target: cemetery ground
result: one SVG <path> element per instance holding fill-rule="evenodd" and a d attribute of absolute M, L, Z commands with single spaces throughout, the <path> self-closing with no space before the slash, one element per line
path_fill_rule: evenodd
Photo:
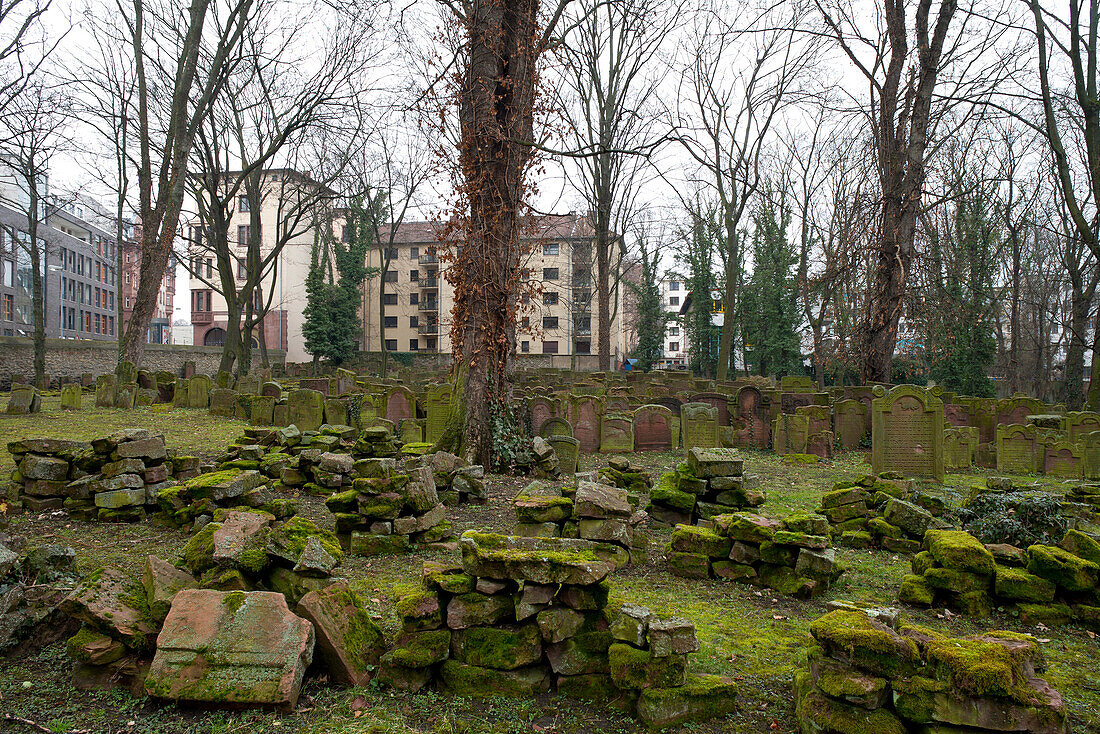
<path fill-rule="evenodd" d="M 435 693 L 399 694 L 373 684 L 366 689 L 339 689 L 309 677 L 295 713 L 184 708 L 115 690 L 99 693 L 75 691 L 61 629 L 55 639 L 39 638 L 0 659 L 0 714 L 27 721 L 0 720 L 1 731 L 106 732 L 429 732 L 546 733 L 642 731 L 641 724 L 610 706 L 547 696 L 537 699 L 461 699 Z M 797 732 L 790 678 L 810 642 L 809 623 L 824 614 L 826 601 L 837 598 L 894 606 L 901 577 L 909 571 L 909 557 L 882 551 L 837 549 L 848 570 L 823 597 L 803 602 L 765 589 L 719 581 L 681 578 L 668 574 L 663 550 L 671 531 L 655 529 L 648 564 L 630 567 L 611 576 L 612 604 L 629 600 L 646 606 L 659 615 L 682 615 L 695 622 L 701 650 L 692 660 L 692 671 L 728 675 L 739 681 L 738 710 L 731 717 L 688 727 L 693 732 Z M 169 447 L 211 458 L 242 433 L 245 423 L 209 416 L 206 411 L 137 409 L 130 411 L 95 409 L 62 413 L 57 396 L 46 396 L 41 414 L 0 417 L 2 443 L 30 437 L 86 440 L 123 427 L 145 427 L 163 433 Z M 956 636 L 994 628 L 1028 632 L 1040 638 L 1048 660 L 1047 681 L 1063 693 L 1075 732 L 1100 732 L 1100 642 L 1093 633 L 1072 627 L 1036 628 L 998 611 L 992 619 L 971 621 L 937 610 L 904 610 L 913 621 Z M 14 516 L 11 529 L 33 544 L 58 543 L 74 547 L 81 573 L 111 565 L 136 574 L 148 553 L 175 560 L 188 537 L 186 533 L 148 523 L 118 524 L 77 521 L 60 512 Z M 870 471 L 866 453 L 841 453 L 836 459 L 813 464 L 792 462 L 767 452 L 745 452 L 747 469 L 761 476 L 769 497 L 761 512 L 778 518 L 797 510 L 815 510 L 834 482 Z M 407 556 L 347 557 L 340 571 L 366 599 L 387 633 L 398 628 L 394 600 L 418 585 L 421 561 L 446 559 L 445 553 L 420 551 Z M 529 481 L 521 477 L 489 475 L 489 505 L 447 508 L 458 532 L 473 529 L 510 533 L 516 521 L 510 499 Z M 681 451 L 633 454 L 629 459 L 650 471 L 654 479 L 683 460 Z M 985 471 L 948 474 L 942 497 L 957 505 L 971 484 L 984 481 Z M 301 496 L 301 512 L 328 528 L 333 524 L 321 497 Z M 581 470 L 605 466 L 607 456 L 583 455 Z M 1063 491 L 1060 481 L 1041 476 L 1038 481 L 1055 493 Z M 12 470 L 10 455 L 0 451 L 0 473 Z"/>

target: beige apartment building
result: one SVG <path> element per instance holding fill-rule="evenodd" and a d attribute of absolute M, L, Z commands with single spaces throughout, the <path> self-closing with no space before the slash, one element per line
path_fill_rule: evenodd
<path fill-rule="evenodd" d="M 540 364 L 594 370 L 597 365 L 596 335 L 598 311 L 594 292 L 595 270 L 592 227 L 588 217 L 571 214 L 542 216 L 532 221 L 524 238 L 528 251 L 526 264 L 540 292 L 536 298 L 524 297 L 517 334 L 517 351 L 520 358 L 538 356 Z M 430 222 L 410 222 L 400 225 L 388 253 L 379 248 L 371 252 L 367 265 L 382 270 L 384 261 L 389 260 L 384 275 L 366 280 L 363 295 L 363 335 L 361 349 L 378 352 L 383 342 L 390 352 L 451 352 L 451 313 L 454 302 L 453 288 L 446 278 L 446 258 L 440 258 L 442 225 Z M 622 361 L 627 349 L 623 313 L 623 286 L 616 288 L 612 298 L 611 345 L 612 367 Z"/>
<path fill-rule="evenodd" d="M 286 243 L 267 271 L 260 288 L 266 300 L 270 293 L 270 308 L 263 322 L 263 329 L 253 331 L 253 348 L 259 348 L 262 337 L 268 348 L 285 350 L 287 362 L 308 362 L 313 358 L 305 351 L 302 330 L 306 300 L 305 282 L 309 271 L 313 245 L 318 226 L 330 223 L 329 208 L 334 194 L 307 174 L 288 169 L 265 170 L 261 212 L 261 252 L 270 253 L 280 238 L 286 238 Z M 219 283 L 215 256 L 204 237 L 198 219 L 190 221 L 187 255 L 190 270 L 191 316 L 195 345 L 222 346 L 226 337 L 227 315 L 226 303 L 218 288 Z M 229 242 L 231 251 L 236 261 L 236 286 L 240 288 L 247 275 L 245 257 L 251 219 L 250 202 L 244 195 L 238 197 L 231 219 Z"/>

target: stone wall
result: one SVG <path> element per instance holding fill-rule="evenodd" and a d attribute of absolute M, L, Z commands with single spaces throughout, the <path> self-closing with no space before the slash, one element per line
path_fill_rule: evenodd
<path fill-rule="evenodd" d="M 62 377 L 79 378 L 87 372 L 96 375 L 114 372 L 118 359 L 118 344 L 114 342 L 83 340 L 46 339 L 46 373 L 54 379 Z M 197 373 L 213 374 L 217 373 L 222 351 L 221 347 L 206 347 L 186 345 L 150 345 L 145 346 L 144 360 L 140 368 L 152 371 L 164 370 L 182 376 L 184 364 L 189 361 L 195 362 Z M 11 377 L 16 374 L 31 378 L 34 373 L 32 339 L 25 337 L 0 337 L 0 388 L 10 389 Z M 286 354 L 277 350 L 268 350 L 273 362 L 282 362 Z"/>

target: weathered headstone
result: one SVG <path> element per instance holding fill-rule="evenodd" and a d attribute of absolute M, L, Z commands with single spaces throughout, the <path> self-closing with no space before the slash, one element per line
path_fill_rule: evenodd
<path fill-rule="evenodd" d="M 632 417 L 628 414 L 614 413 L 607 413 L 602 416 L 600 432 L 600 453 L 634 453 L 634 438 Z"/>
<path fill-rule="evenodd" d="M 1070 441 L 1078 441 L 1087 434 L 1096 431 L 1100 431 L 1100 413 L 1085 411 L 1066 412 L 1065 419 L 1066 430 Z"/>
<path fill-rule="evenodd" d="M 637 409 L 634 413 L 634 445 L 636 451 L 663 451 L 672 448 L 672 412 L 667 408 L 660 405 L 646 405 Z"/>
<path fill-rule="evenodd" d="M 602 406 L 600 400 L 593 396 L 574 396 L 572 403 L 572 415 L 573 437 L 579 439 L 582 452 L 597 452 L 601 446 L 600 433 Z"/>
<path fill-rule="evenodd" d="M 841 448 L 847 450 L 859 448 L 866 434 L 865 423 L 865 416 L 867 409 L 863 403 L 850 399 L 834 402 L 834 432 Z"/>
<path fill-rule="evenodd" d="M 416 403 L 414 395 L 406 387 L 398 385 L 390 388 L 385 399 L 385 412 L 384 417 L 395 424 L 403 419 L 416 418 Z"/>
<path fill-rule="evenodd" d="M 96 407 L 114 407 L 117 388 L 118 383 L 117 376 L 112 374 L 99 375 L 96 381 L 96 398 L 95 403 Z"/>
<path fill-rule="evenodd" d="M 290 391 L 288 398 L 288 421 L 303 431 L 315 431 L 323 424 L 324 407 L 323 402 L 325 397 L 319 391 L 304 388 Z"/>
<path fill-rule="evenodd" d="M 225 417 L 233 417 L 234 413 L 234 409 L 238 394 L 235 390 L 219 387 L 213 387 L 210 392 L 210 403 L 209 410 L 210 414 Z"/>
<path fill-rule="evenodd" d="M 278 399 L 282 397 L 283 391 L 281 385 L 277 382 L 270 382 L 264 382 L 261 388 L 261 395 L 271 397 Z"/>
<path fill-rule="evenodd" d="M 705 403 L 686 403 L 681 406 L 681 428 L 684 449 L 688 450 L 692 448 L 716 448 L 720 446 L 718 432 L 717 408 Z"/>
<path fill-rule="evenodd" d="M 1081 443 L 1067 440 L 1049 442 L 1044 445 L 1043 458 L 1043 474 L 1072 479 L 1081 479 L 1083 475 L 1083 448 Z"/>
<path fill-rule="evenodd" d="M 544 397 L 535 397 L 530 400 L 529 409 L 531 420 L 531 430 L 533 435 L 540 435 L 543 424 L 551 418 L 556 417 L 556 407 L 554 402 L 548 398 Z"/>
<path fill-rule="evenodd" d="M 118 378 L 118 382 L 121 384 L 137 382 L 138 372 L 137 366 L 132 362 L 123 360 L 118 363 L 115 370 L 115 374 Z"/>
<path fill-rule="evenodd" d="M 210 397 L 210 393 L 212 386 L 212 382 L 209 376 L 199 374 L 190 378 L 188 388 L 188 407 L 205 409 L 209 407 Z"/>
<path fill-rule="evenodd" d="M 451 414 L 451 386 L 445 383 L 429 387 L 425 400 L 425 441 L 434 443 L 442 437 Z"/>
<path fill-rule="evenodd" d="M 943 403 L 934 392 L 910 385 L 899 385 L 887 391 L 879 385 L 874 388 L 875 397 L 872 407 L 872 468 L 875 473 L 891 471 L 914 477 L 931 477 L 942 483 L 944 476 L 943 447 Z"/>
<path fill-rule="evenodd" d="M 703 392 L 694 394 L 690 397 L 689 402 L 698 403 L 705 403 L 715 408 L 719 426 L 731 426 L 731 417 L 729 407 L 729 396 L 720 393 L 712 392 Z"/>
<path fill-rule="evenodd" d="M 175 383 L 172 402 L 174 407 L 185 408 L 189 406 L 189 380 L 180 379 Z"/>
<path fill-rule="evenodd" d="M 550 436 L 547 440 L 557 456 L 560 474 L 567 476 L 575 474 L 578 465 L 580 445 L 578 440 L 566 435 L 557 434 Z"/>
<path fill-rule="evenodd" d="M 249 416 L 248 418 L 250 425 L 257 426 L 270 426 L 274 424 L 274 412 L 277 400 L 273 397 L 252 395 L 247 397 L 250 402 Z"/>
<path fill-rule="evenodd" d="M 1083 459 L 1083 468 L 1084 478 L 1088 480 L 1096 480 L 1100 479 L 1100 431 L 1085 434 L 1080 441 L 1082 445 Z"/>
<path fill-rule="evenodd" d="M 30 385 L 13 385 L 6 410 L 7 414 L 22 415 L 41 412 L 41 399 L 37 388 Z"/>
<path fill-rule="evenodd" d="M 759 389 L 751 385 L 739 388 L 736 394 L 735 402 L 736 406 L 736 423 L 734 441 L 738 446 L 764 449 L 768 447 L 770 435 L 768 423 L 764 408 L 763 395 Z"/>
<path fill-rule="evenodd" d="M 115 397 L 115 407 L 123 409 L 132 409 L 136 404 L 138 392 L 140 388 L 136 382 L 119 383 Z"/>
<path fill-rule="evenodd" d="M 64 386 L 61 391 L 61 408 L 64 410 L 81 410 L 82 406 L 83 390 L 80 384 L 71 383 Z"/>
<path fill-rule="evenodd" d="M 810 437 L 809 429 L 810 423 L 809 415 L 781 413 L 774 419 L 772 429 L 772 447 L 774 452 L 778 454 L 800 454 L 807 453 Z"/>
<path fill-rule="evenodd" d="M 238 377 L 235 389 L 239 394 L 248 395 L 256 395 L 260 393 L 261 383 L 259 374 L 255 373 L 249 373 Z"/>
<path fill-rule="evenodd" d="M 553 436 L 560 435 L 573 438 L 573 428 L 567 419 L 554 417 L 549 419 L 543 423 L 539 433 L 541 437 L 549 439 Z"/>
<path fill-rule="evenodd" d="M 423 428 L 418 420 L 414 419 L 402 419 L 398 424 L 398 434 L 402 443 L 418 443 L 424 441 L 424 437 Z"/>
<path fill-rule="evenodd" d="M 323 400 L 324 422 L 330 425 L 349 425 L 348 420 L 348 412 L 346 404 L 340 398 L 327 398 Z"/>
<path fill-rule="evenodd" d="M 973 466 L 978 445 L 979 434 L 977 427 L 967 426 L 944 428 L 944 458 L 945 470 L 968 470 Z"/>
<path fill-rule="evenodd" d="M 1037 429 L 1033 426 L 1017 424 L 997 425 L 996 437 L 997 467 L 998 473 L 1017 474 L 1036 474 L 1040 472 L 1042 461 L 1042 448 Z"/>

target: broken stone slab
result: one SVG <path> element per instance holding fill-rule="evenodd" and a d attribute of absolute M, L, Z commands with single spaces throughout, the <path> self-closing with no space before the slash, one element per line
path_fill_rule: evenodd
<path fill-rule="evenodd" d="M 141 587 L 117 569 L 105 568 L 94 573 L 62 603 L 62 610 L 91 626 L 124 641 L 132 649 L 143 649 L 150 641 L 150 636 L 157 634 L 154 625 L 142 612 L 127 601 Z"/>
<path fill-rule="evenodd" d="M 284 596 L 274 592 L 224 592 L 205 589 L 184 589 L 177 594 L 158 638 L 157 647 L 146 681 L 146 690 L 152 696 L 171 700 L 226 704 L 271 705 L 291 711 L 296 705 L 303 678 L 313 656 L 314 628 L 310 622 L 291 613 Z"/>
<path fill-rule="evenodd" d="M 143 573 L 143 583 L 150 612 L 157 621 L 162 621 L 167 615 L 174 597 L 182 589 L 199 587 L 195 578 L 186 572 L 155 556 L 148 555 Z"/>
<path fill-rule="evenodd" d="M 270 517 L 259 513 L 242 511 L 228 511 L 221 519 L 221 526 L 213 534 L 213 561 L 218 566 L 238 566 L 257 573 L 267 563 L 266 554 L 259 546 L 264 530 L 271 525 Z M 251 550 L 251 556 L 246 556 Z"/>
<path fill-rule="evenodd" d="M 740 453 L 733 449 L 692 447 L 687 454 L 687 461 L 690 472 L 695 476 L 702 479 L 727 476 L 739 476 L 743 474 L 743 459 Z"/>
<path fill-rule="evenodd" d="M 630 504 L 625 489 L 589 482 L 578 482 L 577 490 L 573 500 L 574 506 L 573 517 L 596 518 L 617 518 L 628 519 L 633 513 L 633 509 Z"/>
<path fill-rule="evenodd" d="M 649 623 L 653 615 L 648 608 L 628 602 L 623 604 L 620 613 L 612 623 L 610 629 L 614 638 L 640 648 L 645 645 Z"/>
<path fill-rule="evenodd" d="M 652 656 L 658 658 L 691 653 L 698 651 L 699 647 L 696 637 L 694 624 L 682 618 L 675 617 L 665 620 L 650 620 L 646 637 Z"/>
<path fill-rule="evenodd" d="M 371 680 L 371 672 L 386 649 L 382 632 L 364 608 L 357 594 L 342 580 L 323 589 L 310 592 L 299 601 L 296 611 L 313 624 L 318 655 L 333 679 L 339 683 L 351 686 L 363 686 Z"/>

